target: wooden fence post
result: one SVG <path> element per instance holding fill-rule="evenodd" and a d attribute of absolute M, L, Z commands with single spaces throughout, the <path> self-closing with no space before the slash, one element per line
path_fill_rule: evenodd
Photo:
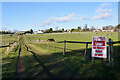
<path fill-rule="evenodd" d="M 111 43 L 111 51 L 112 63 L 112 67 L 113 65 L 113 43 Z M 110 41 L 113 42 L 113 40 Z"/>
<path fill-rule="evenodd" d="M 66 40 L 64 40 L 64 46 L 63 55 L 65 55 L 65 51 L 66 45 Z"/>
<path fill-rule="evenodd" d="M 49 40 L 48 42 L 48 53 L 49 51 Z"/>
<path fill-rule="evenodd" d="M 85 63 L 85 59 L 87 51 L 88 43 L 86 43 L 86 46 L 84 56 L 84 61 Z"/>
<path fill-rule="evenodd" d="M 110 65 L 110 59 L 111 55 L 110 57 L 111 51 L 111 38 L 109 38 L 109 58 L 108 56 L 109 62 L 109 67 Z"/>
<path fill-rule="evenodd" d="M 94 57 L 92 57 L 92 63 L 94 63 Z"/>
<path fill-rule="evenodd" d="M 55 40 L 53 44 L 54 51 L 55 53 Z"/>

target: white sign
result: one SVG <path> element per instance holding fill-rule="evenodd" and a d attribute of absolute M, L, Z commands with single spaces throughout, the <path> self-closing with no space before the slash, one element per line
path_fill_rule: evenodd
<path fill-rule="evenodd" d="M 107 58 L 107 38 L 105 37 L 92 37 L 92 57 L 106 58 Z"/>

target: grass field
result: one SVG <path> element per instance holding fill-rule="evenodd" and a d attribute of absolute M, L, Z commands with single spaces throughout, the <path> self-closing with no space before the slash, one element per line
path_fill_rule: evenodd
<path fill-rule="evenodd" d="M 92 36 L 106 36 L 108 41 L 109 37 L 110 38 L 114 41 L 118 41 L 118 33 L 116 32 L 100 32 L 97 34 L 94 32 L 82 32 L 80 33 L 74 33 L 54 34 L 49 34 L 23 35 L 19 43 L 17 36 L 18 35 L 15 35 L 10 38 L 9 37 L 8 35 L 3 35 L 2 38 L 2 42 L 9 42 L 9 39 L 12 43 L 12 41 L 18 41 L 18 45 L 11 50 L 6 57 L 4 56 L 7 48 L 6 47 L 2 48 L 3 62 L 2 65 L 3 65 L 3 69 L 2 75 L 3 73 L 3 78 L 14 78 L 16 73 L 16 67 L 19 54 L 20 44 L 21 42 L 22 54 L 22 59 L 24 67 L 24 71 L 23 72 L 26 76 L 28 78 L 32 78 L 36 79 L 41 78 L 54 78 L 52 77 L 59 78 L 111 78 L 120 79 L 120 68 L 119 70 L 120 63 L 119 65 L 120 57 L 119 51 L 120 47 L 119 44 L 114 44 L 113 50 L 113 68 L 112 66 L 110 67 L 108 62 L 104 59 L 95 59 L 93 64 L 92 62 L 91 53 L 91 49 L 92 45 L 90 43 L 88 46 L 86 58 L 86 60 L 84 63 L 84 53 L 86 45 L 85 44 L 69 43 L 66 44 L 66 54 L 64 55 L 62 54 L 64 45 L 63 43 L 57 43 L 57 42 L 66 40 L 68 41 L 72 41 L 91 42 L 92 40 Z M 47 42 L 46 40 L 48 39 L 51 38 L 55 39 L 56 42 Z M 39 39 L 44 42 L 36 42 L 37 39 Z"/>
<path fill-rule="evenodd" d="M 2 43 L 0 46 L 8 45 L 8 44 L 18 40 L 18 36 L 16 35 L 11 35 L 13 36 L 7 35 L 0 35 L 1 36 L 3 37 L 0 39 L 0 43 L 1 41 Z"/>

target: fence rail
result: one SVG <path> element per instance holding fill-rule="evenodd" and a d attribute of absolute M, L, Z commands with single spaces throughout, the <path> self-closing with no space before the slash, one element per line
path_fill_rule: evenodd
<path fill-rule="evenodd" d="M 88 44 L 92 44 L 92 42 L 86 42 L 74 41 L 65 41 L 67 43 L 77 43 Z M 108 45 L 110 43 L 115 44 L 120 43 L 120 41 L 116 41 L 114 42 L 107 42 Z M 59 41 L 59 42 L 56 43 L 64 43 L 64 41 Z"/>
<path fill-rule="evenodd" d="M 65 41 L 56 42 L 59 43 L 64 43 L 63 55 L 65 55 L 66 45 L 66 43 L 77 43 L 86 44 L 86 46 L 84 54 L 84 61 L 85 63 L 85 59 L 87 52 L 88 44 L 92 44 L 92 42 L 87 42 L 73 41 L 69 41 L 63 40 Z M 120 43 L 120 41 L 116 41 L 112 42 L 114 41 L 110 38 L 109 37 L 109 42 L 106 43 L 109 45 L 108 50 L 109 50 L 108 53 L 109 57 L 108 55 L 109 66 L 111 63 L 110 64 L 111 60 L 111 56 L 112 58 L 112 60 L 113 61 L 113 56 L 110 55 L 113 55 L 113 44 L 115 44 Z M 92 64 L 94 59 L 92 56 Z M 112 63 L 112 67 L 113 66 L 113 62 Z"/>

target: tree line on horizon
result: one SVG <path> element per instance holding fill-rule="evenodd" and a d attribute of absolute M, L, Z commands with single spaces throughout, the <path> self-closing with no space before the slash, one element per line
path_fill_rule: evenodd
<path fill-rule="evenodd" d="M 85 26 L 82 30 L 81 26 L 79 26 L 76 28 L 68 29 L 72 32 L 80 32 L 91 31 L 91 33 L 94 29 L 95 30 L 97 29 L 93 26 L 89 28 L 88 27 L 86 23 Z M 118 25 L 114 27 L 114 26 L 111 25 L 105 26 L 102 27 L 102 30 L 110 30 L 114 29 L 114 31 L 116 31 L 120 30 L 120 24 L 118 24 Z M 53 28 L 49 28 L 51 29 L 47 29 L 42 32 L 47 33 L 53 33 L 62 32 L 66 32 L 69 31 L 64 29 L 64 28 L 57 30 L 53 30 Z M 9 30 L 7 31 L 0 31 L 0 34 L 12 34 L 16 33 L 20 34 L 21 33 L 17 31 L 19 30 L 14 30 L 13 32 Z M 24 32 L 23 34 L 24 34 L 28 33 L 33 34 L 33 29 L 31 29 L 29 30 Z"/>
<path fill-rule="evenodd" d="M 89 28 L 88 27 L 86 23 L 85 26 L 82 30 L 81 26 L 79 26 L 76 28 L 68 29 L 72 32 L 80 32 L 91 31 L 91 33 L 94 29 L 95 30 L 97 29 L 93 26 Z M 114 26 L 111 25 L 105 26 L 102 27 L 102 30 L 110 30 L 114 29 L 114 31 L 118 31 L 119 28 L 120 30 L 120 24 L 118 24 L 118 25 L 114 27 Z M 63 29 L 65 28 L 63 28 L 60 30 L 61 29 L 53 31 L 53 29 L 51 28 L 46 30 L 45 29 L 44 33 L 49 33 L 62 32 L 66 32 L 68 31 Z"/>

